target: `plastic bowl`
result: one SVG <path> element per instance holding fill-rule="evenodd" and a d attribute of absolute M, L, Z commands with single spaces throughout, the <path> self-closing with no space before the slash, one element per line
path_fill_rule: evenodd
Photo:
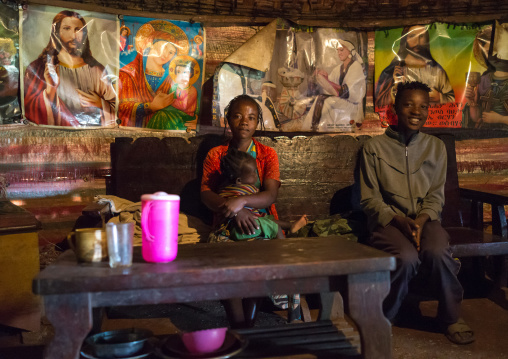
<path fill-rule="evenodd" d="M 84 341 L 89 345 L 96 356 L 102 358 L 114 358 L 131 356 L 142 350 L 148 338 L 153 337 L 153 332 L 146 329 L 130 328 L 99 333 L 91 336 Z"/>
<path fill-rule="evenodd" d="M 219 349 L 223 344 L 225 340 L 227 329 L 226 327 L 222 328 L 218 328 L 182 333 L 181 338 L 186 348 L 190 353 L 195 354 L 199 354 L 210 353 L 215 351 Z"/>

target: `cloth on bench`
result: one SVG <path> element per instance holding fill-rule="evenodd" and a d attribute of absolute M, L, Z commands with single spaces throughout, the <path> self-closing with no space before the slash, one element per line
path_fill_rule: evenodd
<path fill-rule="evenodd" d="M 353 241 L 357 241 L 366 235 L 365 227 L 365 222 L 359 219 L 354 218 L 354 215 L 350 214 L 335 214 L 323 219 L 319 219 L 314 221 L 310 221 L 302 228 L 293 234 L 289 235 L 291 237 L 325 237 L 329 236 L 342 235 Z"/>
<path fill-rule="evenodd" d="M 135 222 L 135 227 L 133 245 L 140 246 L 142 242 L 141 231 L 141 202 L 133 202 L 116 196 L 108 195 L 99 195 L 94 197 L 97 203 L 102 204 L 109 203 L 111 211 L 114 216 L 107 223 L 124 223 Z M 210 227 L 200 220 L 199 218 L 181 213 L 179 213 L 178 242 L 180 244 L 204 242 L 210 231 Z"/>

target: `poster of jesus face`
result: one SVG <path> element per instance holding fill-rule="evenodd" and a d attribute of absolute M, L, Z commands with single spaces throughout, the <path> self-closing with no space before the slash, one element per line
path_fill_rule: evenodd
<path fill-rule="evenodd" d="M 22 58 L 21 69 L 23 76 L 23 94 L 24 116 L 31 122 L 42 125 L 84 127 L 114 126 L 116 118 L 116 92 L 114 84 L 116 76 L 116 66 L 118 55 L 118 43 L 117 20 L 114 15 L 86 12 L 43 6 L 29 6 L 23 13 L 21 46 Z"/>

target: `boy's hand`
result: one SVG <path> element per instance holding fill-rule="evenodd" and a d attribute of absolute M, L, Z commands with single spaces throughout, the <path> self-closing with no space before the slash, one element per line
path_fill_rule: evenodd
<path fill-rule="evenodd" d="M 415 221 L 408 217 L 398 216 L 400 215 L 395 215 L 390 223 L 390 224 L 398 229 L 409 239 L 417 243 L 417 250 L 419 247 L 419 225 Z"/>
<path fill-rule="evenodd" d="M 417 217 L 414 222 L 415 222 L 418 227 L 417 234 L 415 239 L 416 247 L 418 251 L 420 250 L 420 246 L 421 236 L 422 230 L 426 222 L 430 219 L 429 215 L 424 213 Z"/>

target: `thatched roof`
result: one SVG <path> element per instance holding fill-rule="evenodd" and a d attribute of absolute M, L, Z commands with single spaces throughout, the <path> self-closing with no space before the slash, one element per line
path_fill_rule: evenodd
<path fill-rule="evenodd" d="M 236 24 L 266 24 L 275 18 L 280 17 L 305 25 L 333 27 L 350 27 L 368 29 L 391 26 L 396 27 L 409 24 L 439 21 L 457 23 L 478 22 L 496 19 L 508 19 L 508 0 L 338 0 L 277 0 L 273 1 L 257 0 L 72 0 L 35 0 L 27 3 L 32 4 L 43 4 L 130 15 L 138 15 L 157 17 L 169 17 L 189 21 L 201 22 L 208 26 L 216 26 Z"/>

